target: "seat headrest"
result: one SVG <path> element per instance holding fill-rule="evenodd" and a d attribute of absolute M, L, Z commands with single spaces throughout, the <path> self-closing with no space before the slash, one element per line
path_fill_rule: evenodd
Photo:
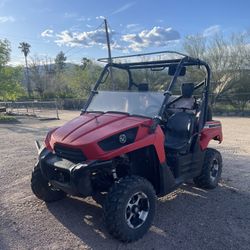
<path fill-rule="evenodd" d="M 183 83 L 181 86 L 181 92 L 183 97 L 188 98 L 192 97 L 194 90 L 194 83 Z"/>

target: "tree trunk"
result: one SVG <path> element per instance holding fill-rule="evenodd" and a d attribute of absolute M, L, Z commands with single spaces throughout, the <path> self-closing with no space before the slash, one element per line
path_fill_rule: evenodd
<path fill-rule="evenodd" d="M 28 69 L 27 56 L 25 56 L 25 60 L 26 70 L 26 80 L 27 88 L 28 96 L 30 99 L 31 95 L 31 89 L 30 82 L 29 73 Z"/>

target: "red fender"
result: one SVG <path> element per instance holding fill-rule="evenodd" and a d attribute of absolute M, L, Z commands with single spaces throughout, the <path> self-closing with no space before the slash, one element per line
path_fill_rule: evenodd
<path fill-rule="evenodd" d="M 221 143 L 223 139 L 222 128 L 221 122 L 219 121 L 208 121 L 210 122 L 206 122 L 206 123 L 202 131 L 201 130 L 200 145 L 201 149 L 204 150 L 208 147 L 208 145 L 211 140 L 216 140 L 220 142 L 218 143 Z"/>

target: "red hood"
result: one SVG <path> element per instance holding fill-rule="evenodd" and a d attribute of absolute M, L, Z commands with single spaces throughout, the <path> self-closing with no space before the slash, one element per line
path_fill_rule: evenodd
<path fill-rule="evenodd" d="M 148 125 L 151 120 L 150 118 L 136 117 L 130 116 L 125 114 L 109 113 L 102 114 L 98 113 L 86 113 L 70 121 L 61 127 L 56 130 L 52 133 L 51 138 L 50 144 L 53 148 L 54 143 L 70 144 L 72 146 L 77 146 L 84 145 L 99 141 L 114 134 L 118 133 L 127 129 L 138 126 L 141 124 L 146 122 Z"/>

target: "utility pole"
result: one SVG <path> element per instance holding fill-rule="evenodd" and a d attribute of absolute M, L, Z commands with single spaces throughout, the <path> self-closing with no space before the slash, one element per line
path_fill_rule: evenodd
<path fill-rule="evenodd" d="M 105 29 L 107 42 L 108 54 L 108 63 L 111 64 L 112 64 L 112 58 L 111 53 L 110 42 L 108 28 L 107 21 L 108 20 L 104 19 Z M 112 87 L 114 91 L 115 87 L 113 79 L 113 75 L 112 66 L 110 68 L 110 72 Z"/>

